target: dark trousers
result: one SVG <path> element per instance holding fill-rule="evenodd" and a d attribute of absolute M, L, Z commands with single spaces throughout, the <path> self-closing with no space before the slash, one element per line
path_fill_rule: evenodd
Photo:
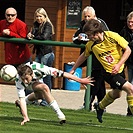
<path fill-rule="evenodd" d="M 96 96 L 99 103 L 104 97 L 106 93 L 105 83 L 103 78 L 102 71 L 100 70 L 93 70 L 91 74 L 91 77 L 94 77 L 95 83 L 94 81 L 94 86 L 91 86 L 90 89 L 90 104 L 89 105 L 91 111 L 92 108 L 92 104 Z"/>

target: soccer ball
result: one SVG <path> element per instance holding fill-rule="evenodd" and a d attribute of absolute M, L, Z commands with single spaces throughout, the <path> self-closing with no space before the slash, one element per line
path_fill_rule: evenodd
<path fill-rule="evenodd" d="M 0 76 L 3 80 L 8 81 L 14 81 L 16 77 L 17 73 L 17 69 L 12 65 L 6 65 L 2 67 L 0 71 Z"/>

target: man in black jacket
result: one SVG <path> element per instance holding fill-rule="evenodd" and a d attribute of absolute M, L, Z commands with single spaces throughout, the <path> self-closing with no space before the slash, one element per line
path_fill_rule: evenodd
<path fill-rule="evenodd" d="M 106 93 L 105 83 L 103 79 L 102 72 L 102 68 L 103 70 L 102 66 L 96 58 L 92 52 L 92 71 L 91 76 L 94 77 L 95 83 L 94 81 L 94 86 L 91 86 L 90 95 L 90 104 L 89 106 L 91 111 L 92 107 L 92 103 L 94 100 L 96 95 L 97 97 L 98 102 L 102 100 Z M 88 6 L 83 9 L 83 19 L 80 23 L 80 27 L 79 28 L 76 32 L 73 37 L 73 41 L 74 43 L 79 45 L 82 44 L 86 44 L 88 40 L 87 37 L 88 36 L 84 34 L 82 30 L 83 28 L 83 27 L 88 20 L 92 19 L 96 19 L 100 22 L 101 22 L 103 26 L 103 30 L 109 30 L 109 29 L 105 22 L 101 19 L 96 17 L 95 11 L 93 7 L 89 6 Z M 80 67 L 83 67 L 87 66 L 87 59 L 86 61 L 82 63 Z M 80 54 L 86 49 L 82 48 L 80 51 Z M 85 100 L 85 95 L 84 98 Z M 83 106 L 84 108 L 84 105 Z"/>
<path fill-rule="evenodd" d="M 133 10 L 132 12 L 128 14 L 127 19 L 127 23 L 123 28 L 120 33 L 120 35 L 124 37 L 129 43 L 129 47 L 130 47 L 132 51 L 133 49 Z M 127 69 L 128 73 L 128 78 L 129 82 L 133 84 L 133 51 L 126 62 Z M 127 110 L 127 116 L 133 116 L 129 108 Z"/>

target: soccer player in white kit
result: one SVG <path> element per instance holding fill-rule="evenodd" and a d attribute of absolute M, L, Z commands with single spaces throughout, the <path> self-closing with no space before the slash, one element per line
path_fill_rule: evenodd
<path fill-rule="evenodd" d="M 21 65 L 17 68 L 18 74 L 16 77 L 16 81 L 15 82 L 18 94 L 19 100 L 16 101 L 16 107 L 17 105 L 20 109 L 21 114 L 22 112 L 23 119 L 21 123 L 21 125 L 23 125 L 30 120 L 28 116 L 27 109 L 27 104 L 29 104 L 36 100 L 41 99 L 45 99 L 49 105 L 55 112 L 56 113 L 61 124 L 65 123 L 66 121 L 65 115 L 63 113 L 60 109 L 56 101 L 52 95 L 47 85 L 43 83 L 42 77 L 47 76 L 45 75 L 50 75 L 54 77 L 64 77 L 69 79 L 74 80 L 83 84 L 84 85 L 88 84 L 93 85 L 92 82 L 95 82 L 89 76 L 85 78 L 79 78 L 71 74 L 55 68 L 49 67 L 36 62 L 30 62 Z M 29 94 L 30 95 L 25 96 L 25 89 L 33 89 L 33 93 Z"/>

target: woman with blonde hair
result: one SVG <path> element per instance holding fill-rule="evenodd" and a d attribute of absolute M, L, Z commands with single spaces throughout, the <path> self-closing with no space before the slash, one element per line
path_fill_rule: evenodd
<path fill-rule="evenodd" d="M 40 25 L 40 28 L 43 28 L 43 26 L 45 23 L 45 22 L 49 22 L 51 24 L 52 28 L 52 34 L 56 34 L 54 32 L 54 27 L 48 16 L 46 10 L 45 12 L 44 8 L 39 8 L 35 11 L 34 16 L 34 22 L 38 21 L 37 20 L 37 14 L 40 14 L 44 16 L 43 18 L 43 22 L 44 22 L 42 25 L 41 27 Z"/>
<path fill-rule="evenodd" d="M 34 16 L 34 21 L 33 26 L 27 36 L 28 39 L 46 40 L 52 40 L 52 36 L 55 34 L 54 31 L 54 27 L 47 14 L 47 13 L 44 8 L 39 8 L 35 11 Z M 42 64 L 47 66 L 52 67 L 54 59 L 54 55 L 53 51 L 52 46 L 46 45 L 34 45 L 33 52 L 33 54 L 36 54 L 35 61 Z M 52 87 L 51 76 L 49 75 L 43 78 L 43 82 L 51 89 Z M 48 104 L 44 101 L 46 100 L 42 100 L 41 105 L 45 105 Z"/>

